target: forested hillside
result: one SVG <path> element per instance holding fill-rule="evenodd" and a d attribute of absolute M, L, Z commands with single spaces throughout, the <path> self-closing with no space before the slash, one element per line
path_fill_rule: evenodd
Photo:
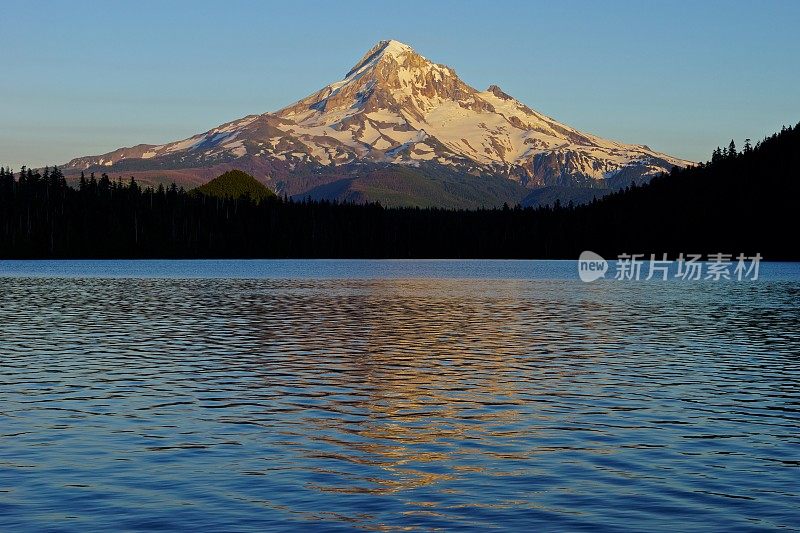
<path fill-rule="evenodd" d="M 800 259 L 794 240 L 797 227 L 798 171 L 800 167 L 800 127 L 795 126 L 739 151 L 734 144 L 715 152 L 710 162 L 664 175 L 643 186 L 630 188 L 580 207 L 558 205 L 539 209 L 516 207 L 487 210 L 459 210 L 400 208 L 309 200 L 301 202 L 269 197 L 257 202 L 253 197 L 214 197 L 192 194 L 174 186 L 142 189 L 134 180 L 113 182 L 106 177 L 82 177 L 77 188 L 69 188 L 58 168 L 12 174 L 9 169 L 0 169 L 0 257 L 374 257 L 378 258 L 437 257 L 576 258 L 584 248 L 612 257 L 619 253 L 761 253 L 766 259 Z"/>

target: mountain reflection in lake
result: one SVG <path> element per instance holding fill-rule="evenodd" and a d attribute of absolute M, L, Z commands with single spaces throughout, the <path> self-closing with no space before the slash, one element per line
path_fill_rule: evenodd
<path fill-rule="evenodd" d="M 765 279 L 757 283 L 583 283 L 564 279 L 129 279 L 0 277 L 0 530 L 173 529 L 229 530 L 308 527 L 333 528 L 483 528 L 494 525 L 531 530 L 711 528 L 715 529 L 798 527 L 800 361 L 800 282 Z"/>

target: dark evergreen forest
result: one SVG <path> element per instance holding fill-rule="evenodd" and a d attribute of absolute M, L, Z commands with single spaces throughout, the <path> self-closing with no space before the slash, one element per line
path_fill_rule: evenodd
<path fill-rule="evenodd" d="M 709 162 L 654 178 L 649 184 L 626 189 L 583 206 L 557 205 L 537 209 L 505 206 L 499 209 L 465 210 L 402 208 L 274 198 L 219 197 L 184 191 L 175 187 L 143 188 L 132 179 L 125 183 L 103 176 L 82 176 L 76 188 L 68 185 L 60 169 L 0 169 L 0 257 L 5 258 L 446 258 L 575 258 L 585 248 L 610 258 L 622 253 L 748 253 L 760 252 L 765 259 L 800 259 L 796 241 L 800 163 L 800 125 L 782 130 L 751 147 L 749 139 L 740 151 L 734 144 L 715 150 Z"/>

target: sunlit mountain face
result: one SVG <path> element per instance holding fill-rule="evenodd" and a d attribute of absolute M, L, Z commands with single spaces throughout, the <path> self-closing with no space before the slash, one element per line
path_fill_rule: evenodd
<path fill-rule="evenodd" d="M 623 144 L 576 130 L 531 109 L 493 85 L 481 92 L 463 82 L 452 68 L 432 62 L 399 41 L 390 40 L 378 42 L 341 79 L 283 109 L 239 119 L 186 139 L 161 145 L 139 145 L 100 155 L 73 159 L 66 167 L 67 173 L 102 172 L 135 175 L 147 182 L 174 182 L 187 186 L 202 184 L 227 169 L 238 168 L 250 172 L 279 193 L 364 201 L 376 200 L 377 191 L 403 192 L 400 203 L 488 205 L 523 199 L 533 189 L 547 187 L 610 190 L 641 181 L 689 162 L 658 153 L 643 145 Z M 457 181 L 465 188 L 452 198 L 443 196 L 440 191 Z"/>

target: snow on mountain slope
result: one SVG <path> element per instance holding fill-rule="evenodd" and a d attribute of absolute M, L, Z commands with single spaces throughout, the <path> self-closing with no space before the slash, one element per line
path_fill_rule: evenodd
<path fill-rule="evenodd" d="M 462 82 L 450 67 L 433 63 L 396 40 L 378 42 L 342 79 L 277 112 L 248 116 L 184 140 L 162 145 L 139 145 L 98 156 L 78 158 L 69 163 L 67 169 L 80 170 L 97 168 L 174 169 L 214 166 L 221 163 L 235 164 L 239 161 L 265 160 L 271 164 L 285 163 L 286 173 L 309 173 L 309 168 L 346 166 L 357 162 L 388 163 L 416 166 L 442 165 L 472 174 L 505 176 L 529 188 L 550 185 L 602 187 L 621 172 L 629 180 L 669 170 L 673 166 L 685 166 L 688 162 L 652 151 L 647 146 L 622 144 L 575 130 L 525 106 L 493 85 L 481 92 Z"/>

